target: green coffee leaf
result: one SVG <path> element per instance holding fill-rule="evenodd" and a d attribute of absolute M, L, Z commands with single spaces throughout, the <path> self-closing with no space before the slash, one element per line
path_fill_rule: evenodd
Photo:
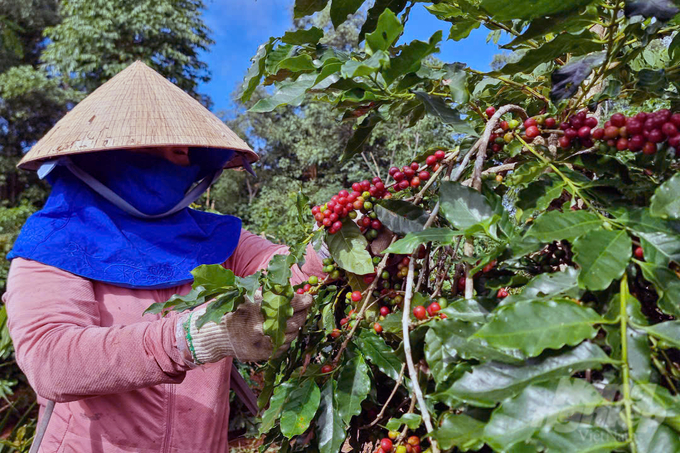
<path fill-rule="evenodd" d="M 663 322 L 647 327 L 643 327 L 641 328 L 651 335 L 661 340 L 666 344 L 672 347 L 680 348 L 680 321 L 669 321 Z"/>
<path fill-rule="evenodd" d="M 295 80 L 289 80 L 281 82 L 277 89 L 272 96 L 259 100 L 249 111 L 257 113 L 270 112 L 277 107 L 282 105 L 299 106 L 305 98 L 306 91 L 316 83 L 317 74 L 303 74 Z"/>
<path fill-rule="evenodd" d="M 429 55 L 438 51 L 437 45 L 442 40 L 442 31 L 437 31 L 431 37 L 427 43 L 416 39 L 407 45 L 402 46 L 398 56 L 390 59 L 389 67 L 382 73 L 387 85 L 391 85 L 393 81 L 403 75 L 416 72 L 420 69 L 423 59 Z"/>
<path fill-rule="evenodd" d="M 387 199 L 389 200 L 383 200 L 376 204 L 374 209 L 380 221 L 392 232 L 399 235 L 405 235 L 409 233 L 422 231 L 429 215 L 424 209 L 411 203 L 401 200 Z"/>
<path fill-rule="evenodd" d="M 422 101 L 428 113 L 437 117 L 444 123 L 450 126 L 453 132 L 461 134 L 478 135 L 474 129 L 466 120 L 462 119 L 460 113 L 449 106 L 444 100 L 439 97 L 432 96 L 422 91 L 415 91 L 414 93 L 418 99 Z"/>
<path fill-rule="evenodd" d="M 284 404 L 288 399 L 291 393 L 298 385 L 298 380 L 289 380 L 275 387 L 272 397 L 270 400 L 268 409 L 264 413 L 262 417 L 262 422 L 260 426 L 260 434 L 268 433 L 275 425 L 275 423 L 280 417 Z"/>
<path fill-rule="evenodd" d="M 386 425 L 386 428 L 391 431 L 397 431 L 405 424 L 408 428 L 412 430 L 416 430 L 420 425 L 422 421 L 422 417 L 418 414 L 411 413 L 409 414 L 405 414 L 398 418 L 391 418 Z"/>
<path fill-rule="evenodd" d="M 551 425 L 561 419 L 576 413 L 590 414 L 599 406 L 607 403 L 595 387 L 583 380 L 577 379 L 564 378 L 559 380 L 533 385 L 526 388 L 517 396 L 505 401 L 493 412 L 492 416 L 484 430 L 486 442 L 496 450 L 506 450 L 519 443 L 527 440 L 542 428 L 549 429 Z"/>
<path fill-rule="evenodd" d="M 677 432 L 673 431 L 672 429 L 656 420 L 648 418 L 642 418 L 637 425 L 635 432 L 635 442 L 637 446 L 637 452 L 643 453 L 675 452 L 680 451 L 680 437 Z"/>
<path fill-rule="evenodd" d="M 270 260 L 267 270 L 267 280 L 271 283 L 275 285 L 287 286 L 292 275 L 290 268 L 291 266 L 290 258 L 291 259 L 290 255 L 274 255 Z"/>
<path fill-rule="evenodd" d="M 361 232 L 358 226 L 352 221 L 347 221 L 336 234 L 326 234 L 326 243 L 333 258 L 342 269 L 360 275 L 366 275 L 374 272 L 371 256 L 366 249 L 368 242 Z"/>
<path fill-rule="evenodd" d="M 520 191 L 516 205 L 523 213 L 521 220 L 525 220 L 536 211 L 542 211 L 548 208 L 551 202 L 561 196 L 565 188 L 566 183 L 556 176 L 557 175 L 542 175 L 539 179 L 529 183 L 527 187 Z"/>
<path fill-rule="evenodd" d="M 312 14 L 318 11 L 323 10 L 328 2 L 328 0 L 295 0 L 294 9 L 294 18 L 301 18 Z"/>
<path fill-rule="evenodd" d="M 578 279 L 579 271 L 572 267 L 567 267 L 564 271 L 549 273 L 539 274 L 526 284 L 520 294 L 510 296 L 503 301 L 502 305 L 509 305 L 517 301 L 524 300 L 550 299 L 556 296 L 562 296 L 574 298 L 579 298 L 584 291 L 578 287 Z"/>
<path fill-rule="evenodd" d="M 657 303 L 660 309 L 665 313 L 675 316 L 680 316 L 680 280 L 676 274 L 669 268 L 659 266 L 653 263 L 641 262 L 638 263 L 643 273 L 643 277 L 653 283 L 659 296 Z"/>
<path fill-rule="evenodd" d="M 520 363 L 524 358 L 520 352 L 515 350 L 500 351 L 489 346 L 484 342 L 473 336 L 478 326 L 465 322 L 452 319 L 446 319 L 433 324 L 425 336 L 425 357 L 435 380 L 439 383 L 446 381 L 461 358 L 482 361 L 494 360 L 507 363 Z"/>
<path fill-rule="evenodd" d="M 371 51 L 372 53 L 378 51 L 385 51 L 390 48 L 390 47 L 403 31 L 403 27 L 400 20 L 396 16 L 390 9 L 385 9 L 379 17 L 375 31 L 365 36 L 367 49 Z"/>
<path fill-rule="evenodd" d="M 488 313 L 486 309 L 473 299 L 459 299 L 448 303 L 447 307 L 441 310 L 449 319 L 453 319 L 475 323 L 482 323 L 486 320 Z"/>
<path fill-rule="evenodd" d="M 354 156 L 362 152 L 372 133 L 375 127 L 379 123 L 379 118 L 375 115 L 370 115 L 361 122 L 362 123 L 357 124 L 356 128 L 346 145 L 341 158 L 341 162 L 346 162 Z"/>
<path fill-rule="evenodd" d="M 282 38 L 282 42 L 288 44 L 294 45 L 313 44 L 317 44 L 323 36 L 323 30 L 317 27 L 312 27 L 307 30 L 301 29 L 293 31 L 287 31 Z"/>
<path fill-rule="evenodd" d="M 594 214 L 584 210 L 562 212 L 554 210 L 545 213 L 539 216 L 526 234 L 526 236 L 535 237 L 544 242 L 550 242 L 563 239 L 572 240 L 602 225 L 602 221 Z"/>
<path fill-rule="evenodd" d="M 165 313 L 170 310 L 179 311 L 183 311 L 188 309 L 192 309 L 203 304 L 211 293 L 202 286 L 195 286 L 195 285 L 187 295 L 180 295 L 176 294 L 170 297 L 168 301 L 155 303 L 149 306 L 144 312 L 144 314 L 150 313 L 155 314 Z"/>
<path fill-rule="evenodd" d="M 461 236 L 462 232 L 455 231 L 448 228 L 427 228 L 429 229 L 413 233 L 409 233 L 403 238 L 392 244 L 384 253 L 405 254 L 413 253 L 417 249 L 419 245 L 431 242 L 447 245 L 453 243 L 454 239 Z"/>
<path fill-rule="evenodd" d="M 332 0 L 330 11 L 331 21 L 336 29 L 347 20 L 348 16 L 355 14 L 364 1 L 362 0 Z"/>
<path fill-rule="evenodd" d="M 490 407 L 516 394 L 529 385 L 571 376 L 573 373 L 587 369 L 600 369 L 602 365 L 616 363 L 614 359 L 609 358 L 601 348 L 589 342 L 585 342 L 575 348 L 566 351 L 558 355 L 548 355 L 535 359 L 529 359 L 524 365 L 515 365 L 496 362 L 490 362 L 475 366 L 471 372 L 464 374 L 462 378 L 458 380 L 445 392 L 459 400 L 475 405 Z"/>
<path fill-rule="evenodd" d="M 459 41 L 468 37 L 472 31 L 480 27 L 481 23 L 478 19 L 472 17 L 466 16 L 468 17 L 456 17 L 449 20 L 452 24 L 449 32 L 448 39 L 455 41 Z"/>
<path fill-rule="evenodd" d="M 320 391 L 313 379 L 308 379 L 294 388 L 289 395 L 281 410 L 280 423 L 281 433 L 289 439 L 306 431 L 319 406 L 320 400 Z"/>
<path fill-rule="evenodd" d="M 358 415 L 361 411 L 361 404 L 368 394 L 371 387 L 371 381 L 368 374 L 368 367 L 362 355 L 358 353 L 341 366 L 337 384 L 337 388 L 335 397 L 338 404 L 338 412 L 346 425 L 349 424 L 353 416 Z"/>
<path fill-rule="evenodd" d="M 608 453 L 625 447 L 627 443 L 605 429 L 595 426 L 583 423 L 571 422 L 559 425 L 559 429 L 553 429 L 547 426 L 534 436 L 547 448 L 546 453 Z"/>
<path fill-rule="evenodd" d="M 662 422 L 676 431 L 680 433 L 680 397 L 673 395 L 665 388 L 659 385 L 648 383 L 635 382 L 631 389 L 631 398 L 633 401 L 633 409 L 642 415 L 649 418 L 654 418 Z"/>
<path fill-rule="evenodd" d="M 447 181 L 441 184 L 440 195 L 441 211 L 445 218 L 456 228 L 464 230 L 491 218 L 495 213 L 484 196 L 475 190 L 459 183 Z"/>
<path fill-rule="evenodd" d="M 584 55 L 601 50 L 602 46 L 596 42 L 597 37 L 590 30 L 585 30 L 578 34 L 574 34 L 566 33 L 558 34 L 555 38 L 536 49 L 529 49 L 517 62 L 506 64 L 499 72 L 503 74 L 529 73 L 544 63 L 560 57 L 566 53 L 570 53 L 575 56 Z"/>
<path fill-rule="evenodd" d="M 432 435 L 439 443 L 441 447 L 447 450 L 457 446 L 461 451 L 478 450 L 485 444 L 482 439 L 485 425 L 484 423 L 465 414 L 454 414 L 446 413 L 439 426 Z"/>
<path fill-rule="evenodd" d="M 383 338 L 371 331 L 366 330 L 362 330 L 354 340 L 355 343 L 364 356 L 384 373 L 391 378 L 396 381 L 400 373 L 402 364 L 401 360 L 396 356 L 394 350 L 386 344 Z"/>
<path fill-rule="evenodd" d="M 491 345 L 498 348 L 517 348 L 531 357 L 539 355 L 544 349 L 559 349 L 565 345 L 573 346 L 586 339 L 594 337 L 598 330 L 593 326 L 602 320 L 598 314 L 593 310 L 566 299 L 557 299 L 548 301 L 536 300 L 520 302 L 499 308 L 492 316 L 490 322 L 481 328 L 474 336 L 485 340 Z"/>
<path fill-rule="evenodd" d="M 237 289 L 231 289 L 221 294 L 207 305 L 206 312 L 197 319 L 196 326 L 199 329 L 206 323 L 210 321 L 215 323 L 219 323 L 224 315 L 233 311 L 240 303 L 244 302 L 243 296 Z"/>
<path fill-rule="evenodd" d="M 259 46 L 256 54 L 252 59 L 252 63 L 248 71 L 240 88 L 239 98 L 243 102 L 247 102 L 251 97 L 257 87 L 260 83 L 262 76 L 265 71 L 265 62 L 268 55 L 272 50 L 275 42 L 275 38 L 269 38 L 268 42 Z"/>
<path fill-rule="evenodd" d="M 613 231 L 598 229 L 592 231 L 577 239 L 573 245 L 574 256 L 573 260 L 582 268 L 579 277 L 579 283 L 581 287 L 593 290 L 605 290 L 614 279 L 620 278 L 623 274 L 632 254 L 632 241 L 625 230 Z"/>
<path fill-rule="evenodd" d="M 335 399 L 336 387 L 336 383 L 333 379 L 329 379 L 324 386 L 320 396 L 319 415 L 318 423 L 316 423 L 316 431 L 318 438 L 320 453 L 337 453 L 343 445 L 346 434 L 343 421 L 338 411 L 338 405 Z"/>
<path fill-rule="evenodd" d="M 651 199 L 650 210 L 650 214 L 655 217 L 659 217 L 665 219 L 672 219 L 676 220 L 680 219 L 680 173 L 676 173 L 675 175 L 656 189 L 654 194 Z"/>
<path fill-rule="evenodd" d="M 227 288 L 234 285 L 236 277 L 232 271 L 223 267 L 221 264 L 215 264 L 213 265 L 201 265 L 190 272 L 194 278 L 193 286 L 201 286 L 210 292 L 217 291 L 222 288 Z"/>
<path fill-rule="evenodd" d="M 343 64 L 340 70 L 342 77 L 348 79 L 352 79 L 356 77 L 369 76 L 377 72 L 385 65 L 389 62 L 389 56 L 386 52 L 379 50 L 370 57 L 364 60 L 349 60 Z"/>
<path fill-rule="evenodd" d="M 669 234 L 662 232 L 651 232 L 645 233 L 639 232 L 638 234 L 644 253 L 645 260 L 666 267 L 669 265 L 671 261 L 680 262 L 680 236 L 673 234 Z"/>
<path fill-rule="evenodd" d="M 532 1 L 530 5 L 525 3 L 517 2 L 510 2 L 502 0 L 482 0 L 481 5 L 495 20 L 502 21 L 517 19 L 531 19 L 538 18 L 576 9 L 591 3 L 592 0 L 569 0 L 557 2 L 550 0 L 538 0 Z M 574 10 L 572 14 L 578 14 Z"/>
<path fill-rule="evenodd" d="M 278 295 L 269 291 L 264 291 L 262 297 L 261 310 L 264 318 L 263 329 L 264 334 L 270 337 L 273 345 L 274 352 L 284 343 L 287 320 L 293 315 L 294 311 L 290 303 L 290 299 L 284 295 Z"/>

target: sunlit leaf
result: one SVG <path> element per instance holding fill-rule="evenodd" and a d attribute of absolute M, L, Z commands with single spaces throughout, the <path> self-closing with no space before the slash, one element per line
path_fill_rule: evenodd
<path fill-rule="evenodd" d="M 264 334 L 270 337 L 275 351 L 284 343 L 287 320 L 293 315 L 294 311 L 290 303 L 289 298 L 284 295 L 278 295 L 272 292 L 264 291 L 262 297 L 262 301 L 261 310 L 264 318 L 263 329 Z"/>
<path fill-rule="evenodd" d="M 442 448 L 447 449 L 458 447 L 461 451 L 476 450 L 480 449 L 485 442 L 482 440 L 485 423 L 464 414 L 453 414 L 447 413 L 444 416 L 438 428 L 434 431 L 433 436 L 439 443 Z"/>
<path fill-rule="evenodd" d="M 463 233 L 446 228 L 427 228 L 429 229 L 413 233 L 409 233 L 403 238 L 397 241 L 384 251 L 386 253 L 406 254 L 413 253 L 419 245 L 431 242 L 442 244 L 451 244 L 456 237 L 460 237 Z"/>
<path fill-rule="evenodd" d="M 548 301 L 525 301 L 501 307 L 497 312 L 493 313 L 491 320 L 476 333 L 475 337 L 483 339 L 493 346 L 501 348 L 517 348 L 532 357 L 538 355 L 547 348 L 558 349 L 566 345 L 575 345 L 586 339 L 594 337 L 597 331 L 593 325 L 601 321 L 600 316 L 593 310 L 569 300 L 557 299 Z"/>
<path fill-rule="evenodd" d="M 484 9 L 497 20 L 502 21 L 516 19 L 531 19 L 556 14 L 564 11 L 573 10 L 586 5 L 592 2 L 592 0 L 568 0 L 557 2 L 550 0 L 534 0 L 529 3 L 516 2 L 500 0 L 482 0 L 481 4 Z"/>
<path fill-rule="evenodd" d="M 320 400 L 320 391 L 313 379 L 308 379 L 295 387 L 290 393 L 281 410 L 280 423 L 281 433 L 289 439 L 306 431 L 319 406 Z"/>
<path fill-rule="evenodd" d="M 389 9 L 385 9 L 379 17 L 375 31 L 366 35 L 366 45 L 372 52 L 381 51 L 386 51 L 403 31 L 403 27 L 400 20 L 396 16 L 394 12 Z"/>
<path fill-rule="evenodd" d="M 680 173 L 676 173 L 674 176 L 657 188 L 651 200 L 650 211 L 651 215 L 655 217 L 660 217 L 664 219 L 680 219 Z"/>
<path fill-rule="evenodd" d="M 294 9 L 294 17 L 299 18 L 307 16 L 319 11 L 323 10 L 328 2 L 328 0 L 295 0 Z"/>
<path fill-rule="evenodd" d="M 338 405 L 335 399 L 336 387 L 336 383 L 333 379 L 329 379 L 324 386 L 321 392 L 320 399 L 318 424 L 316 422 L 316 432 L 319 439 L 319 449 L 321 453 L 337 453 L 340 449 L 344 441 L 346 434 L 344 424 L 338 410 Z"/>
<path fill-rule="evenodd" d="M 390 199 L 380 201 L 375 207 L 375 211 L 380 221 L 392 232 L 396 234 L 403 235 L 409 233 L 422 231 L 429 215 L 424 209 L 411 203 L 401 200 L 395 200 Z"/>
<path fill-rule="evenodd" d="M 575 348 L 556 355 L 550 354 L 534 359 L 527 360 L 525 364 L 517 365 L 495 362 L 490 362 L 475 366 L 470 373 L 464 374 L 462 378 L 456 381 L 446 392 L 460 400 L 476 405 L 491 407 L 507 398 L 515 395 L 529 385 L 571 376 L 574 372 L 587 369 L 599 369 L 605 364 L 616 363 L 599 347 L 589 342 L 585 342 Z"/>
<path fill-rule="evenodd" d="M 561 418 L 577 413 L 590 414 L 599 406 L 605 403 L 604 399 L 594 386 L 583 380 L 564 378 L 559 380 L 529 386 L 520 394 L 505 402 L 493 412 L 492 416 L 485 428 L 485 439 L 489 445 L 498 450 L 506 450 L 518 443 L 529 439 L 541 428 L 549 429 L 550 424 L 556 423 Z"/>
<path fill-rule="evenodd" d="M 607 288 L 613 280 L 621 277 L 632 255 L 632 241 L 625 230 L 613 231 L 598 229 L 590 232 L 576 240 L 573 247 L 574 253 L 574 261 L 582 268 L 579 277 L 579 282 L 582 287 L 593 290 L 602 290 Z"/>
<path fill-rule="evenodd" d="M 541 241 L 548 242 L 565 239 L 572 240 L 600 226 L 603 222 L 594 214 L 583 210 L 562 212 L 554 210 L 543 214 L 536 219 L 526 235 L 531 237 L 535 237 Z"/>
<path fill-rule="evenodd" d="M 368 243 L 358 227 L 352 220 L 344 223 L 342 228 L 336 234 L 326 234 L 326 243 L 332 256 L 341 268 L 353 273 L 360 275 L 366 275 L 374 272 L 374 268 L 372 263 L 370 254 L 366 249 Z"/>
<path fill-rule="evenodd" d="M 317 27 L 312 27 L 306 30 L 300 29 L 293 31 L 287 31 L 282 38 L 282 42 L 293 45 L 314 44 L 318 43 L 323 36 L 323 30 Z"/>
<path fill-rule="evenodd" d="M 337 382 L 336 399 L 338 403 L 338 412 L 345 424 L 349 424 L 353 416 L 358 415 L 361 411 L 361 404 L 368 394 L 371 387 L 371 381 L 368 374 L 368 366 L 361 354 L 357 354 L 342 365 Z"/>
<path fill-rule="evenodd" d="M 459 229 L 466 229 L 491 218 L 495 213 L 484 196 L 477 191 L 471 188 L 455 182 L 445 182 L 441 184 L 440 195 L 441 210 L 445 218 L 455 227 Z"/>

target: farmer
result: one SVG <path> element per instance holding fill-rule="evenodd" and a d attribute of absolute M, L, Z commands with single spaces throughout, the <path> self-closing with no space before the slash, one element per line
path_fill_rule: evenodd
<path fill-rule="evenodd" d="M 43 209 L 28 219 L 8 258 L 12 261 L 4 300 L 18 363 L 37 393 L 42 415 L 49 400 L 57 402 L 41 446 L 41 452 L 227 452 L 230 376 L 233 356 L 242 361 L 264 361 L 274 353 L 269 337 L 264 335 L 259 305 L 245 304 L 216 322 L 196 330 L 196 320 L 205 309 L 162 316 L 141 314 L 153 303 L 166 301 L 174 294 L 187 294 L 191 288 L 191 270 L 199 265 L 221 263 L 237 275 L 246 276 L 266 267 L 271 257 L 288 250 L 242 230 L 239 218 L 195 211 L 186 207 L 215 181 L 224 167 L 245 167 L 258 158 L 253 151 L 202 105 L 141 62 L 131 65 L 72 109 L 20 162 L 20 168 L 36 170 L 52 184 L 52 191 Z M 304 322 L 312 297 L 307 295 L 293 298 L 294 316 L 287 322 L 286 348 Z M 293 268 L 293 285 L 313 274 L 321 276 L 321 263 L 315 253 L 308 253 L 304 269 Z"/>

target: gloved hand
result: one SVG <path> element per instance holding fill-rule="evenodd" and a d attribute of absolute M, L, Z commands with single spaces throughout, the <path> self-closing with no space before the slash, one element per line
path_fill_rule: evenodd
<path fill-rule="evenodd" d="M 206 312 L 206 306 L 200 307 L 191 313 L 185 327 L 187 342 L 195 362 L 199 364 L 216 362 L 226 357 L 234 357 L 243 362 L 255 362 L 267 360 L 272 356 L 273 346 L 270 337 L 264 334 L 263 329 L 264 319 L 261 312 L 261 293 L 257 291 L 254 302 L 245 301 L 233 312 L 224 315 L 219 323 L 207 322 L 199 330 L 196 325 L 198 318 Z M 294 312 L 293 317 L 288 318 L 284 345 L 276 351 L 276 355 L 286 350 L 306 320 L 308 310 L 314 301 L 310 294 L 296 294 L 290 302 Z"/>

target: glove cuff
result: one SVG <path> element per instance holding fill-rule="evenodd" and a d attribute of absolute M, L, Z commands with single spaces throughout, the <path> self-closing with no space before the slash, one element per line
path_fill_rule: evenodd
<path fill-rule="evenodd" d="M 185 330 L 187 334 L 187 342 L 195 363 L 199 364 L 216 362 L 227 356 L 236 356 L 227 331 L 226 324 L 222 322 L 220 324 L 210 321 L 206 323 L 199 329 L 197 326 L 197 321 L 206 311 L 206 307 L 202 307 L 190 313 L 185 325 Z"/>

